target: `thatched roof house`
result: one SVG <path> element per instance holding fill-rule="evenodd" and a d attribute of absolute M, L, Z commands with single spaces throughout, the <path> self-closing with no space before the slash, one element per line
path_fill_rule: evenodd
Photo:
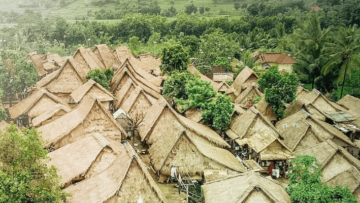
<path fill-rule="evenodd" d="M 187 109 L 189 110 L 185 111 L 184 116 L 189 119 L 197 123 L 199 123 L 202 119 L 202 111 L 196 108 L 190 108 L 192 109 Z"/>
<path fill-rule="evenodd" d="M 210 82 L 215 92 L 218 92 L 221 86 L 221 84 L 215 82 L 206 76 L 202 74 L 197 70 L 195 66 L 191 65 L 188 67 L 188 71 L 189 71 L 193 74 L 198 74 L 200 76 L 201 80 L 206 80 L 204 81 Z"/>
<path fill-rule="evenodd" d="M 351 95 L 347 95 L 340 100 L 336 103 L 343 107 L 347 109 L 351 114 L 355 115 L 360 116 L 360 99 L 352 96 Z"/>
<path fill-rule="evenodd" d="M 295 131 L 299 134 L 289 134 L 289 138 L 294 140 L 288 140 L 291 144 L 288 143 L 289 147 L 293 148 L 300 144 L 295 142 L 302 142 L 305 146 L 309 146 L 320 142 L 329 139 L 331 140 L 340 146 L 346 147 L 351 146 L 355 146 L 347 136 L 341 132 L 331 125 L 323 121 L 317 119 L 304 110 L 302 110 L 278 122 L 275 126 L 282 132 L 290 131 L 294 132 Z M 305 131 L 311 129 L 311 132 Z M 307 138 L 306 136 L 309 132 L 309 136 Z M 303 135 L 300 131 L 305 133 Z M 303 142 L 301 139 L 305 139 Z"/>
<path fill-rule="evenodd" d="M 28 55 L 27 55 L 26 59 L 32 62 L 35 68 L 36 69 L 39 76 L 42 77 L 46 75 L 46 71 L 44 70 L 43 61 L 43 56 L 45 55 L 41 54 L 31 53 Z"/>
<path fill-rule="evenodd" d="M 62 99 L 49 92 L 44 89 L 38 89 L 34 92 L 28 97 L 17 104 L 9 108 L 9 114 L 12 120 L 13 119 L 17 119 L 19 116 L 24 115 L 28 115 L 30 121 L 34 118 L 42 114 L 43 113 L 48 111 L 60 104 L 66 107 L 66 108 L 70 108 L 70 106 Z"/>
<path fill-rule="evenodd" d="M 77 104 L 81 102 L 83 98 L 87 97 L 85 96 L 90 96 L 91 98 L 99 100 L 108 109 L 110 108 L 110 104 L 115 98 L 112 94 L 95 81 L 91 79 L 90 80 L 78 88 L 70 94 L 69 99 L 69 103 L 72 104 Z"/>
<path fill-rule="evenodd" d="M 58 119 L 37 129 L 42 132 L 43 138 L 46 144 L 44 145 L 47 147 L 52 147 L 56 149 L 60 148 L 68 144 L 72 143 L 85 137 L 90 134 L 96 133 L 100 134 L 108 139 L 112 139 L 121 142 L 121 135 L 126 135 L 126 133 L 120 125 L 116 122 L 112 116 L 104 106 L 97 100 L 87 97 L 79 104 L 77 108 Z"/>
<path fill-rule="evenodd" d="M 360 200 L 360 161 L 354 157 L 344 149 L 336 144 L 330 140 L 327 140 L 310 148 L 304 150 L 296 151 L 294 155 L 308 155 L 316 157 L 322 166 L 322 170 L 323 174 L 322 181 L 327 184 L 334 186 L 339 185 L 344 187 L 348 187 L 358 201 Z"/>
<path fill-rule="evenodd" d="M 252 83 L 252 84 L 247 86 L 245 90 L 243 90 L 237 98 L 236 97 L 235 103 L 242 105 L 251 107 L 254 103 L 253 100 L 257 97 L 261 97 L 264 95 L 259 91 L 258 86 L 256 83 Z"/>
<path fill-rule="evenodd" d="M 95 55 L 91 50 L 89 50 L 85 49 L 87 48 L 81 47 L 77 49 L 78 50 L 74 53 L 73 57 L 78 63 L 85 73 L 87 73 L 91 70 L 99 69 L 104 70 L 105 68 L 105 66 L 103 64 Z"/>
<path fill-rule="evenodd" d="M 48 154 L 50 161 L 46 164 L 49 166 L 54 165 L 58 170 L 58 174 L 62 179 L 62 183 L 63 187 L 66 187 L 74 182 L 77 182 L 95 176 L 106 169 L 111 163 L 115 160 L 119 150 L 121 143 L 113 141 L 110 142 L 100 134 L 94 133 L 82 139 L 70 144 L 63 147 Z"/>
<path fill-rule="evenodd" d="M 215 132 L 208 127 L 195 122 L 176 113 L 166 101 L 164 98 L 160 98 L 148 111 L 144 118 L 144 122 L 139 126 L 138 131 L 142 141 L 145 141 L 149 144 L 153 144 L 164 135 L 167 130 L 167 128 L 171 127 L 174 123 L 178 123 L 187 130 L 189 136 L 193 136 L 194 139 L 200 139 L 205 142 L 221 147 L 229 147 L 229 145 Z"/>
<path fill-rule="evenodd" d="M 51 109 L 41 114 L 33 119 L 32 122 L 33 127 L 39 127 L 46 124 L 51 122 L 61 117 L 67 113 L 69 113 L 72 109 L 68 107 L 61 104 L 57 104 Z"/>
<path fill-rule="evenodd" d="M 67 99 L 68 95 L 70 94 L 82 85 L 85 80 L 86 74 L 79 64 L 72 58 L 68 58 L 65 64 L 58 70 L 53 72 L 37 82 L 36 87 L 40 88 L 44 87 L 45 88 L 52 93 L 53 93 L 62 98 Z"/>
<path fill-rule="evenodd" d="M 187 174 L 191 176 L 200 175 L 201 177 L 205 169 L 211 169 L 224 170 L 228 172 L 234 171 L 239 172 L 245 172 L 246 170 L 237 158 L 228 151 L 224 149 L 212 146 L 207 142 L 202 141 L 198 139 L 194 139 L 192 133 L 187 131 L 179 122 L 175 121 L 171 124 L 167 125 L 163 132 L 164 136 L 159 139 L 151 146 L 149 150 L 151 163 L 158 174 L 164 176 L 171 176 L 171 167 L 175 166 L 178 173 L 182 175 Z"/>
<path fill-rule="evenodd" d="M 267 118 L 260 114 L 261 113 L 252 107 L 245 112 L 242 116 L 239 116 L 232 120 L 230 127 L 225 133 L 240 146 L 244 146 L 246 145 L 251 149 L 260 154 L 259 158 L 264 161 L 267 160 L 286 160 L 290 158 L 290 154 L 289 150 L 283 143 L 280 139 L 282 138 L 279 132 L 270 122 Z"/>
<path fill-rule="evenodd" d="M 148 171 L 147 167 L 141 160 L 134 151 L 134 150 L 130 145 L 126 145 L 122 147 L 121 146 L 119 154 L 115 160 L 106 170 L 93 177 L 78 184 L 71 186 L 64 190 L 71 196 L 66 200 L 69 202 L 83 203 L 94 202 L 137 202 L 141 199 L 145 202 L 150 202 L 165 203 L 166 201 L 160 190 Z"/>
<path fill-rule="evenodd" d="M 260 113 L 261 114 L 268 118 L 271 122 L 276 121 L 277 119 L 273 110 L 271 106 L 265 101 L 265 97 L 263 96 L 260 101 L 256 104 L 255 105 L 256 108 Z"/>
<path fill-rule="evenodd" d="M 113 69 L 115 70 L 119 68 L 120 66 L 120 62 L 112 53 L 106 44 L 102 44 L 100 45 L 96 45 L 94 50 L 92 51 L 103 64 L 107 69 Z"/>
<path fill-rule="evenodd" d="M 214 203 L 225 202 L 229 203 L 252 202 L 263 202 L 269 203 L 273 202 L 284 203 L 291 203 L 290 197 L 283 187 L 278 182 L 271 179 L 260 176 L 259 173 L 253 172 L 248 172 L 242 174 L 231 176 L 224 179 L 219 180 L 208 183 L 202 186 L 204 193 L 205 199 L 205 203 Z"/>
<path fill-rule="evenodd" d="M 245 67 L 239 74 L 236 78 L 232 86 L 235 90 L 235 93 L 238 97 L 242 91 L 244 89 L 249 85 L 250 85 L 255 82 L 256 83 L 257 83 L 258 77 L 256 73 L 251 69 L 249 67 Z"/>

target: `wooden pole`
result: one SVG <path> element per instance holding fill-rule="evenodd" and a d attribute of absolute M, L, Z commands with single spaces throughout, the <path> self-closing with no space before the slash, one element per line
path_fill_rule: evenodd
<path fill-rule="evenodd" d="M 188 203 L 189 201 L 188 187 L 188 185 L 186 185 L 187 199 L 186 203 L 187 202 Z"/>

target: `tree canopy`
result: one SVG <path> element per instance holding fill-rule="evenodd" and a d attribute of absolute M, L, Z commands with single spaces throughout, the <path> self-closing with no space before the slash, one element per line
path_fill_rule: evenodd
<path fill-rule="evenodd" d="M 89 79 L 91 79 L 98 83 L 103 87 L 108 90 L 110 90 L 109 86 L 109 82 L 112 78 L 114 74 L 113 70 L 111 69 L 106 69 L 102 71 L 100 69 L 96 69 L 88 72 L 87 77 Z"/>
<path fill-rule="evenodd" d="M 5 110 L 3 109 L 2 108 L 2 103 L 1 99 L 3 94 L 3 92 L 0 88 L 0 121 L 5 120 L 7 119 L 7 115 Z"/>
<path fill-rule="evenodd" d="M 174 46 L 167 47 L 163 49 L 161 61 L 162 61 L 161 70 L 165 72 L 171 72 L 175 70 L 182 71 L 186 70 L 190 61 L 189 57 L 189 53 L 180 45 L 172 45 Z"/>
<path fill-rule="evenodd" d="M 188 71 L 180 72 L 178 70 L 174 70 L 167 78 L 164 84 L 163 90 L 163 94 L 170 97 L 178 99 L 184 99 L 184 100 L 188 99 L 188 93 L 186 89 L 186 85 L 191 81 L 195 79 L 194 75 Z"/>

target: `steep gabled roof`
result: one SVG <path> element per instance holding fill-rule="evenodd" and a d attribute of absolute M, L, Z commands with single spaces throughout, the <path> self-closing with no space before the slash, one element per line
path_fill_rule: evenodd
<path fill-rule="evenodd" d="M 125 98 L 121 98 L 122 101 L 121 106 L 115 106 L 116 108 L 120 108 L 124 110 L 124 111 L 128 113 L 136 107 L 133 106 L 139 103 L 142 103 L 147 101 L 150 104 L 152 104 L 152 100 L 148 97 L 151 97 L 147 94 L 145 92 L 141 87 L 137 86 L 136 86 L 135 90 L 129 93 L 129 97 Z M 146 113 L 146 110 L 137 106 L 138 109 L 134 109 L 140 113 Z"/>
<path fill-rule="evenodd" d="M 356 115 L 360 116 L 360 99 L 352 96 L 350 95 L 346 95 L 346 96 L 339 100 L 337 103 L 338 104 L 345 108 L 349 110 L 350 113 Z"/>
<path fill-rule="evenodd" d="M 42 88 L 40 89 L 38 89 L 28 97 L 17 104 L 9 108 L 9 113 L 11 118 L 14 119 L 15 119 L 22 115 L 27 113 L 43 96 L 45 96 L 51 99 L 56 103 L 61 104 L 66 107 L 69 108 L 71 107 L 65 101 L 51 93 L 46 90 Z"/>
<path fill-rule="evenodd" d="M 112 101 L 115 99 L 112 94 L 95 81 L 91 79 L 90 80 L 70 94 L 70 98 L 76 103 L 78 103 L 87 95 L 91 96 L 93 99 L 97 99 L 100 101 Z M 102 93 L 102 95 L 97 94 L 93 93 L 89 95 L 88 93 L 91 93 L 91 90 L 94 88 Z"/>
<path fill-rule="evenodd" d="M 235 103 L 239 104 L 243 104 L 247 102 L 247 99 L 251 99 L 251 103 L 255 97 L 262 97 L 263 95 L 259 90 L 257 84 L 253 83 L 252 85 L 247 86 L 247 87 L 244 92 L 243 90 L 237 98 L 236 97 Z"/>
<path fill-rule="evenodd" d="M 87 50 L 87 49 L 83 47 L 79 47 L 75 53 L 74 53 L 73 57 L 79 64 L 86 73 L 91 70 L 99 69 L 104 70 L 105 68 L 105 67 L 97 57 L 93 54 L 91 50 Z"/>
<path fill-rule="evenodd" d="M 202 74 L 197 70 L 195 66 L 191 65 L 188 68 L 188 72 L 189 70 L 192 74 L 196 74 L 200 76 L 201 80 L 206 80 L 204 81 L 210 82 L 215 92 L 218 92 L 221 86 L 221 84 L 215 82 L 206 76 Z"/>
<path fill-rule="evenodd" d="M 246 66 L 239 74 L 236 78 L 232 85 L 232 86 L 235 90 L 236 91 L 236 95 L 238 95 L 243 91 L 241 90 L 247 87 L 245 86 L 243 86 L 247 81 L 250 77 L 257 78 L 258 78 L 257 74 L 251 69 L 250 68 Z M 255 82 L 257 82 L 258 81 L 251 80 L 250 83 Z"/>
<path fill-rule="evenodd" d="M 73 180 L 85 178 L 89 178 L 101 172 L 107 168 L 115 159 L 121 145 L 120 143 L 110 142 L 100 134 L 95 133 L 90 135 L 85 138 L 65 146 L 48 154 L 50 161 L 46 164 L 49 166 L 54 165 L 58 170 L 57 172 L 60 177 L 62 177 L 62 184 L 65 186 L 70 185 Z M 111 150 L 105 153 L 105 148 L 109 148 Z M 90 168 L 95 168 L 95 170 L 90 171 Z"/>
<path fill-rule="evenodd" d="M 112 54 L 110 50 L 106 44 L 102 44 L 100 45 L 96 45 L 94 50 L 93 51 L 93 52 L 103 64 L 104 64 L 105 68 L 114 69 L 118 69 L 116 68 L 120 67 L 120 61 Z"/>
<path fill-rule="evenodd" d="M 260 113 L 261 114 L 268 118 L 271 121 L 276 121 L 277 119 L 273 110 L 271 106 L 265 101 L 265 97 L 262 97 L 260 101 L 256 104 L 255 105 L 256 108 Z"/>
<path fill-rule="evenodd" d="M 41 77 L 45 75 L 46 75 L 46 73 L 44 69 L 43 63 L 43 59 L 42 59 L 44 55 L 40 54 L 29 54 L 26 58 L 31 61 L 36 69 L 39 76 Z"/>
<path fill-rule="evenodd" d="M 132 147 L 128 143 L 120 149 L 119 155 L 106 170 L 95 176 L 78 184 L 69 187 L 64 191 L 70 194 L 69 202 L 105 202 L 115 196 L 121 199 L 122 202 L 136 202 L 142 194 L 145 202 L 156 202 L 165 203 L 166 201 L 160 190 L 148 171 L 146 166 L 137 155 Z M 153 200 L 147 199 L 146 193 L 153 193 L 157 200 L 151 199 Z M 122 188 L 126 186 L 129 187 L 129 183 L 132 187 L 131 190 L 128 188 Z M 134 171 L 140 171 L 143 176 L 139 175 Z M 128 182 L 132 180 L 135 182 Z"/>
<path fill-rule="evenodd" d="M 286 54 L 282 53 L 263 53 L 256 57 L 257 60 L 261 60 L 262 63 L 269 63 L 286 64 L 293 64 L 297 61 L 290 56 Z"/>
<path fill-rule="evenodd" d="M 126 133 L 124 129 L 117 123 L 109 112 L 101 105 L 100 101 L 93 99 L 89 97 L 85 97 L 82 101 L 77 108 L 58 119 L 37 129 L 42 132 L 43 138 L 46 144 L 45 143 L 46 148 L 52 144 L 57 142 L 67 135 L 77 127 L 84 122 L 94 105 L 98 105 L 104 115 L 109 118 L 114 125 L 125 135 Z M 121 135 L 118 136 L 121 137 Z"/>
<path fill-rule="evenodd" d="M 62 111 L 64 111 L 66 113 L 70 112 L 72 109 L 68 107 L 61 104 L 58 104 L 53 108 L 48 111 L 45 112 L 33 119 L 32 122 L 33 126 L 36 127 L 40 126 L 41 124 L 51 118 L 58 113 Z"/>
<path fill-rule="evenodd" d="M 273 180 L 260 176 L 259 173 L 253 172 L 248 172 L 237 175 L 227 177 L 227 178 L 210 182 L 202 186 L 204 191 L 205 199 L 205 203 L 214 203 L 225 202 L 229 203 L 250 202 L 269 202 L 290 203 L 290 197 L 283 187 L 280 184 Z"/>

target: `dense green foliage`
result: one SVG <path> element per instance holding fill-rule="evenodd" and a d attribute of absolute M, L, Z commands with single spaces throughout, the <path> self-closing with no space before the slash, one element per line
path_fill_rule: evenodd
<path fill-rule="evenodd" d="M 109 86 L 109 82 L 112 78 L 114 74 L 113 70 L 109 69 L 106 69 L 102 71 L 100 69 L 96 69 L 88 72 L 86 77 L 88 78 L 86 79 L 91 79 L 98 83 L 103 87 L 108 90 L 110 90 Z"/>
<path fill-rule="evenodd" d="M 57 169 L 53 166 L 49 168 L 46 164 L 48 151 L 43 148 L 41 134 L 35 129 L 24 129 L 20 131 L 13 123 L 12 125 L 2 132 L 0 130 L 0 153 L 0 180 L 1 184 L 0 191 L 0 202 L 59 202 L 67 196 L 61 189 L 60 179 L 56 173 Z"/>
<path fill-rule="evenodd" d="M 265 101 L 269 103 L 278 119 L 283 118 L 285 114 L 285 104 L 290 103 L 295 100 L 296 96 L 296 91 L 299 84 L 298 78 L 295 74 L 291 74 L 287 72 L 283 73 L 280 73 L 277 67 L 272 67 L 267 71 L 262 75 L 261 75 L 258 81 L 260 88 L 265 91 Z"/>
<path fill-rule="evenodd" d="M 186 70 L 190 61 L 188 52 L 180 45 L 175 45 L 173 46 L 164 48 L 161 59 L 162 63 L 161 67 L 160 67 L 163 72 L 168 72 L 170 73 L 175 70 L 182 71 Z"/>
<path fill-rule="evenodd" d="M 5 110 L 1 108 L 1 105 L 0 107 L 0 121 L 5 120 L 7 119 L 7 115 Z M 1 100 L 3 93 L 3 92 L 0 88 L 0 106 L 2 102 Z"/>
<path fill-rule="evenodd" d="M 174 70 L 167 78 L 164 84 L 163 91 L 163 95 L 165 95 L 172 98 L 180 99 L 184 99 L 184 100 L 188 99 L 188 93 L 186 90 L 186 84 L 195 79 L 194 75 L 188 71 L 180 72 L 178 70 Z"/>
<path fill-rule="evenodd" d="M 230 69 L 230 64 L 229 59 L 227 59 L 223 57 L 218 57 L 214 63 L 214 65 L 223 66 L 225 67 L 226 71 L 229 71 Z"/>
<path fill-rule="evenodd" d="M 301 155 L 290 161 L 293 166 L 289 168 L 294 172 L 289 174 L 290 178 L 289 179 L 290 182 L 287 191 L 291 198 L 291 202 L 296 203 L 308 202 L 327 203 L 338 203 L 342 202 L 353 203 L 357 202 L 351 192 L 348 188 L 342 188 L 341 186 L 331 187 L 327 185 L 321 183 L 322 171 L 321 172 L 322 167 L 316 158 L 311 156 L 305 155 Z"/>
<path fill-rule="evenodd" d="M 224 131 L 227 130 L 229 125 L 230 125 L 232 116 L 234 112 L 234 106 L 231 102 L 231 98 L 229 96 L 218 93 L 213 101 L 209 102 L 206 107 L 206 110 L 203 111 L 202 116 L 204 123 L 211 126 L 215 129 Z"/>

